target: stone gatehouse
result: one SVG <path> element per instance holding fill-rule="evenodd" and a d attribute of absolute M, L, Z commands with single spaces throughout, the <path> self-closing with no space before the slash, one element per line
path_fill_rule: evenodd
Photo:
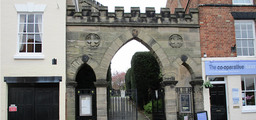
<path fill-rule="evenodd" d="M 81 70 L 85 70 L 84 73 L 90 74 L 94 80 L 89 80 L 96 89 L 96 112 L 98 120 L 107 120 L 107 90 L 108 82 L 106 81 L 108 69 L 111 61 L 116 52 L 125 44 L 132 40 L 136 40 L 146 46 L 154 55 L 160 65 L 163 76 L 163 83 L 165 91 L 165 112 L 167 120 L 176 120 L 180 111 L 179 93 L 177 89 L 187 87 L 192 88 L 190 114 L 203 110 L 203 97 L 201 85 L 203 83 L 202 79 L 200 41 L 199 34 L 198 13 L 198 9 L 190 9 L 188 14 L 182 8 L 176 8 L 173 15 L 168 8 L 162 8 L 160 13 L 155 13 L 155 9 L 150 7 L 146 9 L 146 13 L 140 13 L 140 8 L 136 7 L 131 8 L 131 13 L 124 13 L 124 7 L 116 7 L 114 13 L 109 13 L 107 7 L 89 0 L 78 0 L 78 3 L 73 4 L 72 0 L 67 0 L 67 16 L 66 20 L 67 44 L 67 52 L 66 50 L 67 64 L 67 120 L 75 120 L 78 114 L 77 109 L 76 90 L 78 86 L 83 86 L 84 81 L 88 81 L 86 75 L 79 76 Z M 80 80 L 78 80 L 78 75 Z"/>

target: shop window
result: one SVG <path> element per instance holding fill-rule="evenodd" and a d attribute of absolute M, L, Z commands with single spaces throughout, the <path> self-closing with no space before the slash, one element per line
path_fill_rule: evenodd
<path fill-rule="evenodd" d="M 242 77 L 241 83 L 242 93 L 242 98 L 243 112 L 256 112 L 256 106 L 255 102 L 256 103 L 255 99 L 256 97 L 255 98 L 256 91 L 255 86 L 256 76 L 246 76 Z"/>
<path fill-rule="evenodd" d="M 242 96 L 243 106 L 255 106 L 255 91 L 256 93 L 255 84 L 255 77 L 242 77 Z"/>
<path fill-rule="evenodd" d="M 253 0 L 233 0 L 233 4 L 238 5 L 253 5 Z"/>
<path fill-rule="evenodd" d="M 237 56 L 255 56 L 255 28 L 254 21 L 252 20 L 236 20 L 235 22 L 235 26 L 236 42 L 237 52 Z"/>

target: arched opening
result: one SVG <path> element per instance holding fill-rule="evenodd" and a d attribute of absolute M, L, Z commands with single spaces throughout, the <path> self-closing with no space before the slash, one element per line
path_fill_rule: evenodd
<path fill-rule="evenodd" d="M 177 98 L 178 102 L 177 113 L 177 117 L 181 119 L 185 116 L 189 119 L 194 119 L 193 114 L 195 110 L 194 107 L 194 89 L 192 85 L 190 83 L 194 78 L 194 73 L 192 69 L 186 62 L 187 58 L 186 56 L 186 59 L 182 58 L 181 58 L 183 62 L 180 66 L 179 69 L 179 75 L 178 82 L 176 86 Z M 184 57 L 183 55 L 182 57 Z"/>
<path fill-rule="evenodd" d="M 76 77 L 77 87 L 75 88 L 80 89 L 95 89 L 94 82 L 96 81 L 96 77 L 94 72 L 92 68 L 87 64 L 83 64 L 80 68 L 78 72 L 77 73 Z"/>
<path fill-rule="evenodd" d="M 96 77 L 94 72 L 92 68 L 87 64 L 83 64 L 80 68 L 78 72 L 77 71 L 76 80 L 77 84 L 76 89 L 76 101 L 75 99 L 76 105 L 76 119 L 82 120 L 95 119 L 96 119 L 97 114 L 96 103 L 96 88 L 94 84 L 95 80 L 96 82 Z"/>
<path fill-rule="evenodd" d="M 161 89 L 160 83 L 162 80 L 162 76 L 160 71 L 160 67 L 158 59 L 153 49 L 142 40 L 138 38 L 136 38 L 127 41 L 118 51 L 113 58 L 111 62 L 112 80 L 112 86 L 113 90 L 111 90 L 109 100 L 118 101 L 117 96 L 121 94 L 121 92 L 115 90 L 125 90 L 125 98 L 129 97 L 128 98 L 130 102 L 135 102 L 140 108 L 140 110 L 146 109 L 151 111 L 148 111 L 148 113 L 152 113 L 152 95 L 155 97 L 155 90 Z M 148 108 L 142 107 L 148 104 L 151 104 L 151 108 L 147 107 Z M 110 115 L 114 114 L 115 110 L 110 110 Z M 136 89 L 138 93 L 134 93 L 129 90 L 133 90 Z M 109 105 L 109 109 L 113 109 L 113 105 Z M 138 94 L 135 98 L 134 94 Z M 126 111 L 127 114 L 130 111 Z M 114 115 L 109 117 L 115 117 Z M 165 105 L 161 102 L 160 104 Z M 117 87 L 116 85 L 121 85 Z M 114 102 L 109 102 L 112 104 Z M 160 90 L 159 95 L 160 97 Z"/>
<path fill-rule="evenodd" d="M 150 50 L 140 42 L 139 42 L 136 40 L 132 40 L 130 41 L 129 41 L 125 44 L 118 50 L 114 56 L 111 61 L 111 65 L 112 83 L 112 88 L 115 89 L 120 89 L 125 83 L 124 78 L 125 80 L 125 76 L 129 68 L 130 70 L 131 66 L 131 62 L 133 55 L 137 52 L 145 52 Z"/>
<path fill-rule="evenodd" d="M 189 83 L 192 79 L 192 77 L 190 76 L 192 76 L 190 72 L 187 68 L 188 67 L 184 66 L 184 62 L 181 66 L 180 64 L 179 75 L 180 73 L 179 77 L 181 78 L 178 78 L 178 82 L 176 86 L 177 87 L 191 87 L 190 83 Z"/>

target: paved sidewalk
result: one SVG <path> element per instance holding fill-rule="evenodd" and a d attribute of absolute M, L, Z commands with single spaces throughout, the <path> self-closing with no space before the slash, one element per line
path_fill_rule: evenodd
<path fill-rule="evenodd" d="M 138 111 L 138 120 L 150 120 L 148 117 L 144 115 L 143 111 Z"/>

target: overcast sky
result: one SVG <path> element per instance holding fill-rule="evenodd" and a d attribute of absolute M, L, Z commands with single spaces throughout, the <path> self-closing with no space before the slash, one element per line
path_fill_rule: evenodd
<path fill-rule="evenodd" d="M 131 66 L 130 61 L 131 63 L 131 59 L 134 54 L 135 53 L 139 51 L 149 51 L 145 46 L 135 40 L 132 40 L 121 48 L 119 50 L 115 55 L 112 60 L 111 63 L 111 71 L 112 73 L 121 72 L 126 72 Z M 114 12 L 115 10 L 114 11 L 115 6 L 123 6 L 125 10 L 126 13 L 130 13 L 130 8 L 133 7 L 140 7 L 140 11 L 141 13 L 145 13 L 145 8 L 148 7 L 155 7 L 155 9 L 156 13 L 160 13 L 160 9 L 165 7 L 166 5 L 167 0 L 95 0 L 97 1 L 105 6 L 108 6 L 108 11 L 110 12 Z"/>
<path fill-rule="evenodd" d="M 116 73 L 116 71 L 119 72 L 126 72 L 131 66 L 130 62 L 131 62 L 132 57 L 134 54 L 135 53 L 139 51 L 149 51 L 145 46 L 135 40 L 133 40 L 129 42 L 120 49 L 119 50 L 115 55 L 112 60 L 111 63 L 111 71 L 112 73 Z"/>
<path fill-rule="evenodd" d="M 123 6 L 125 10 L 125 12 L 130 12 L 130 7 L 140 7 L 140 11 L 141 13 L 145 13 L 145 8 L 148 7 L 155 7 L 156 13 L 160 13 L 160 8 L 162 8 L 166 7 L 166 4 L 167 0 L 95 0 L 97 1 L 105 6 L 108 6 L 109 12 L 114 12 L 114 6 Z"/>

